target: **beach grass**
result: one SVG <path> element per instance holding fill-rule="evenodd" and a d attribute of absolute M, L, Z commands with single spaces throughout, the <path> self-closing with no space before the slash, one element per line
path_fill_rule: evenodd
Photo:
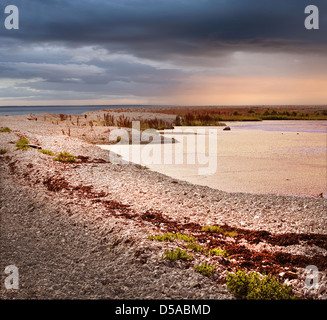
<path fill-rule="evenodd" d="M 116 118 L 108 113 L 104 113 L 103 117 L 103 121 L 101 118 L 97 123 L 97 125 L 104 126 L 111 126 L 128 128 L 132 128 L 133 124 L 133 121 L 137 121 L 137 119 L 134 120 L 130 118 L 123 115 L 120 115 L 120 116 Z M 159 118 L 156 118 L 152 119 L 142 119 L 140 122 L 140 130 L 143 131 L 149 129 L 163 130 L 166 129 L 173 129 L 173 124 L 170 122 Z"/>
<path fill-rule="evenodd" d="M 207 107 L 209 108 L 189 109 L 172 108 L 169 110 L 162 110 L 161 113 L 176 114 L 175 126 L 224 126 L 224 121 L 251 121 L 274 120 L 327 120 L 327 110 L 311 108 L 288 107 L 282 108 L 261 107 L 225 108 L 221 108 Z"/>

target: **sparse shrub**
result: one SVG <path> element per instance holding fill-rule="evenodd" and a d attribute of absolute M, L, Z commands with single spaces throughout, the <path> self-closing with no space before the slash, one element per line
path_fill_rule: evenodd
<path fill-rule="evenodd" d="M 205 226 L 207 227 L 203 227 L 202 230 L 203 231 L 205 231 L 213 233 L 223 233 L 223 230 L 221 226 Z"/>
<path fill-rule="evenodd" d="M 222 126 L 226 124 L 222 123 L 221 122 L 220 115 L 218 114 L 206 112 L 207 113 L 192 112 L 190 112 L 185 114 L 176 116 L 175 125 L 178 126 Z"/>
<path fill-rule="evenodd" d="M 235 237 L 238 235 L 237 231 L 233 230 L 234 231 L 226 231 L 220 226 L 205 226 L 207 227 L 203 227 L 202 230 L 203 231 L 214 233 L 218 233 L 222 234 L 226 236 Z"/>
<path fill-rule="evenodd" d="M 61 152 L 55 159 L 54 157 L 54 161 L 67 162 L 76 162 L 76 157 L 66 152 Z"/>
<path fill-rule="evenodd" d="M 52 156 L 56 155 L 52 152 L 53 151 L 42 149 L 40 149 L 39 152 L 40 152 L 47 155 Z"/>
<path fill-rule="evenodd" d="M 227 278 L 227 287 L 234 293 L 236 297 L 241 299 L 266 300 L 280 300 L 293 299 L 295 298 L 292 292 L 292 288 L 282 284 L 274 277 L 269 276 L 263 276 L 260 274 L 255 272 L 247 274 L 243 271 L 238 270 L 235 274 L 228 273 Z"/>
<path fill-rule="evenodd" d="M 12 131 L 10 128 L 6 127 L 2 128 L 0 130 L 1 133 L 9 132 L 13 132 Z"/>
<path fill-rule="evenodd" d="M 148 239 L 153 240 L 162 241 L 160 242 L 165 241 L 172 241 L 174 240 L 173 235 L 172 233 L 166 233 L 168 234 L 156 235 L 150 235 L 149 234 Z"/>
<path fill-rule="evenodd" d="M 205 276 L 209 276 L 213 275 L 215 271 L 217 268 L 213 266 L 206 263 L 202 263 L 201 265 L 195 266 L 194 267 L 195 270 Z"/>
<path fill-rule="evenodd" d="M 5 149 L 0 149 L 0 155 L 3 155 L 7 153 L 9 151 Z"/>
<path fill-rule="evenodd" d="M 20 139 L 16 141 L 15 140 L 16 150 L 27 150 L 31 147 L 29 147 L 29 143 L 30 143 L 28 139 L 24 138 Z"/>
<path fill-rule="evenodd" d="M 67 115 L 63 114 L 59 114 L 60 120 L 60 121 L 64 121 L 69 117 Z"/>
<path fill-rule="evenodd" d="M 186 235 L 178 233 L 173 236 L 177 239 L 178 239 L 182 240 L 186 242 L 193 242 L 197 240 L 193 237 Z"/>
<path fill-rule="evenodd" d="M 222 233 L 226 236 L 233 237 L 237 237 L 238 234 L 237 231 L 234 230 L 229 232 L 227 231 L 225 231 Z"/>
<path fill-rule="evenodd" d="M 187 245 L 187 249 L 188 248 L 195 252 L 199 252 L 201 253 L 205 251 L 205 249 L 201 246 L 195 243 L 190 243 Z"/>
<path fill-rule="evenodd" d="M 225 249 L 219 249 L 213 248 L 215 249 L 211 249 L 207 252 L 211 255 L 219 256 L 221 255 L 227 258 L 228 256 L 229 258 L 229 255 Z"/>
<path fill-rule="evenodd" d="M 150 235 L 149 234 L 148 239 L 152 240 L 163 241 L 173 241 L 176 239 L 182 240 L 186 242 L 194 242 L 196 239 L 194 237 L 190 237 L 190 236 L 178 233 L 174 234 L 175 233 L 166 233 L 168 234 L 156 235 Z"/>
<path fill-rule="evenodd" d="M 186 261 L 193 260 L 193 256 L 187 253 L 186 251 L 179 248 L 175 249 L 177 250 L 169 250 L 165 251 L 165 253 L 163 257 L 169 260 L 181 260 Z"/>

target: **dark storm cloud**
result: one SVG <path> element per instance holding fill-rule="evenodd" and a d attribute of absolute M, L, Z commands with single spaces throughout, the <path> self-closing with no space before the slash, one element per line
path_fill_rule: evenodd
<path fill-rule="evenodd" d="M 203 88 L 207 88 L 207 78 L 224 77 L 279 76 L 307 76 L 307 72 L 322 75 L 326 73 L 326 52 L 327 0 L 317 0 L 310 2 L 305 0 L 101 0 L 0 0 L 0 101 L 12 101 L 41 101 L 96 99 L 127 98 L 148 101 L 163 97 L 173 97 L 180 90 L 187 98 L 198 86 L 199 82 L 204 81 Z M 320 30 L 309 31 L 304 28 L 304 8 L 310 4 L 318 5 L 320 12 Z M 20 30 L 5 30 L 3 23 L 5 17 L 3 8 L 10 3 L 18 6 L 20 15 Z"/>
<path fill-rule="evenodd" d="M 162 58 L 168 55 L 207 55 L 223 53 L 239 49 L 246 50 L 292 50 L 300 47 L 304 50 L 318 50 L 326 45 L 326 20 L 322 17 L 320 30 L 310 33 L 304 27 L 304 8 L 309 4 L 307 0 L 290 0 L 286 1 L 278 0 L 273 1 L 269 0 L 225 0 L 167 0 L 163 1 L 147 0 L 101 0 L 97 1 L 85 0 L 74 1 L 54 0 L 31 0 L 27 1 L 15 0 L 21 11 L 20 31 L 13 33 L 3 33 L 4 37 L 11 37 L 27 42 L 63 42 L 67 46 L 100 45 L 112 51 L 129 52 L 142 57 L 153 58 Z M 327 12 L 327 1 L 316 1 L 322 15 Z"/>

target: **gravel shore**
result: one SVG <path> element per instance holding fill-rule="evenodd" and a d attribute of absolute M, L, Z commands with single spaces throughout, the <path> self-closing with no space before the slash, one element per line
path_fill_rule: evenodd
<path fill-rule="evenodd" d="M 0 117 L 0 127 L 9 127 L 13 131 L 0 133 L 0 148 L 8 151 L 1 156 L 1 249 L 1 270 L 10 264 L 19 268 L 20 284 L 19 290 L 7 290 L 1 285 L 1 298 L 8 299 L 232 299 L 233 295 L 227 290 L 225 281 L 227 272 L 233 272 L 238 269 L 271 273 L 284 282 L 292 286 L 296 295 L 318 299 L 327 298 L 327 236 L 326 199 L 224 192 L 174 179 L 133 164 L 114 164 L 110 162 L 109 153 L 74 136 L 64 135 L 60 127 L 45 121 L 26 120 L 26 116 Z M 149 240 L 147 236 L 166 232 L 180 232 L 197 238 L 203 246 L 211 247 L 220 245 L 230 253 L 230 258 L 205 256 L 195 252 L 193 262 L 172 262 L 162 258 L 164 251 L 171 248 L 184 247 L 191 252 L 182 241 L 158 242 Z M 25 136 L 32 144 L 55 153 L 66 151 L 78 157 L 76 163 L 61 163 L 33 148 L 26 151 L 17 150 L 12 142 Z M 319 285 L 315 288 L 305 287 L 305 267 L 309 265 L 316 265 L 319 271 Z M 201 231 L 202 226 L 221 225 L 227 230 L 237 230 L 238 237 L 221 237 Z M 195 272 L 193 266 L 207 261 L 218 267 L 215 275 L 209 278 Z M 83 136 L 83 128 L 79 128 L 79 135 Z M 2 273 L 2 285 L 5 277 Z"/>

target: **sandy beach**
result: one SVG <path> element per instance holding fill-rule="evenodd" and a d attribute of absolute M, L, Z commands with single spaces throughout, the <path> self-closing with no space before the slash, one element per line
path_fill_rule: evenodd
<path fill-rule="evenodd" d="M 116 164 L 111 161 L 110 152 L 95 146 L 108 127 L 85 127 L 73 125 L 60 120 L 58 115 L 37 115 L 37 120 L 27 120 L 28 116 L 0 117 L 0 127 L 8 127 L 13 131 L 0 133 L 0 148 L 6 151 L 1 156 L 1 268 L 11 265 L 18 266 L 20 275 L 20 289 L 14 291 L 1 287 L 1 299 L 132 299 L 136 297 L 143 299 L 234 299 L 226 284 L 226 274 L 240 269 L 268 273 L 275 276 L 283 283 L 290 286 L 299 298 L 326 299 L 327 289 L 327 240 L 326 199 L 312 196 L 326 192 L 326 184 L 321 177 L 327 172 L 321 152 L 304 154 L 308 147 L 322 148 L 327 145 L 319 133 L 261 132 L 234 128 L 220 135 L 221 151 L 219 155 L 219 184 L 215 177 L 204 182 L 190 172 L 174 176 L 164 168 L 164 174 L 136 164 Z M 147 237 L 168 232 L 184 234 L 196 238 L 197 243 L 207 249 L 224 248 L 230 257 L 206 255 L 193 251 L 181 240 L 162 242 L 152 240 Z M 28 139 L 31 145 L 57 154 L 66 151 L 77 157 L 75 163 L 62 163 L 32 147 L 27 150 L 16 150 L 14 142 L 24 137 Z M 192 261 L 171 261 L 162 258 L 164 251 L 181 247 L 194 256 Z M 318 268 L 319 286 L 310 288 L 305 285 L 305 267 L 314 265 Z M 206 277 L 194 271 L 194 266 L 206 262 L 217 267 L 213 276 Z M 234 231 L 235 236 L 218 235 L 202 230 L 204 226 L 222 225 L 226 233 Z M 307 197 L 279 196 L 272 193 L 312 195 Z M 236 167 L 240 182 L 231 176 Z M 84 141 L 93 134 L 94 143 Z M 240 153 L 245 160 L 239 161 Z M 265 139 L 265 144 L 260 144 L 261 139 Z M 278 165 L 282 157 L 283 166 Z M 242 186 L 247 178 L 249 183 Z"/>

